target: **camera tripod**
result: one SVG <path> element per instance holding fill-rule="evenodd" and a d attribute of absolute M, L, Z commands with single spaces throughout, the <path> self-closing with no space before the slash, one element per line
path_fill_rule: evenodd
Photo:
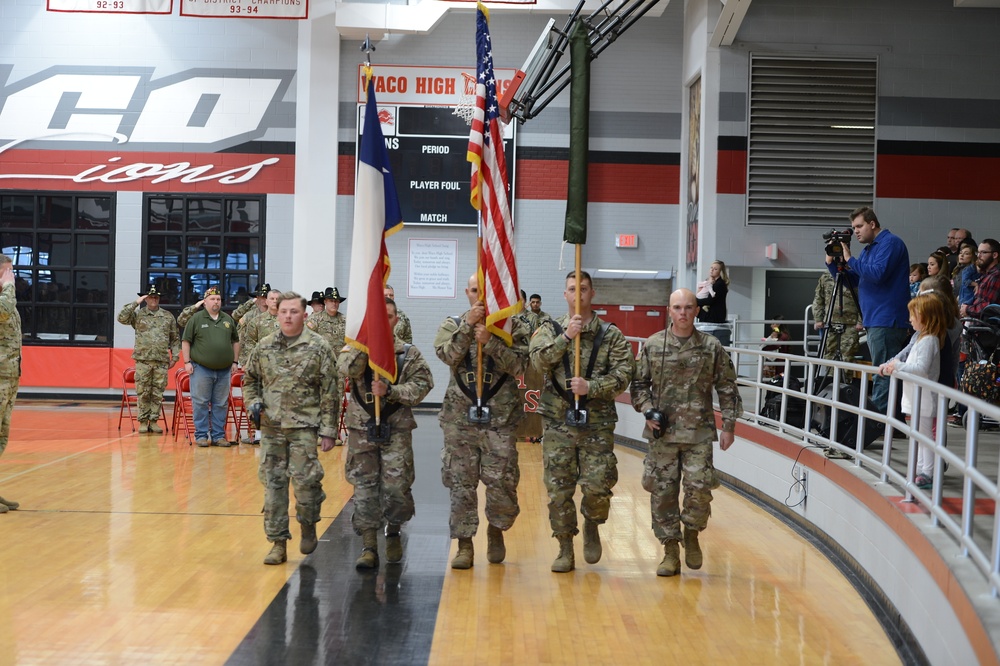
<path fill-rule="evenodd" d="M 845 283 L 858 308 L 859 317 L 863 321 L 860 305 L 855 288 L 845 276 L 846 266 L 838 260 L 837 269 L 834 286 L 825 316 L 819 347 L 815 358 L 824 358 L 830 334 L 836 335 L 833 355 L 830 360 L 839 361 L 853 361 L 853 359 L 844 359 L 841 350 L 841 339 L 845 329 L 845 324 L 832 322 L 835 307 L 839 303 L 841 314 L 843 310 L 844 288 Z"/>

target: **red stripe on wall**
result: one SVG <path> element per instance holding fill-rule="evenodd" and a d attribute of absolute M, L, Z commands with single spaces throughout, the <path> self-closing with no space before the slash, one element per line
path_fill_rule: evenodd
<path fill-rule="evenodd" d="M 1000 158 L 955 156 L 923 156 L 879 154 L 877 158 L 876 191 L 878 197 L 914 199 L 965 200 L 972 201 L 1000 201 Z M 746 151 L 736 150 L 720 150 L 718 154 L 717 189 L 719 194 L 746 194 Z"/>
<path fill-rule="evenodd" d="M 295 155 L 223 153 L 75 151 L 13 149 L 0 153 L 0 189 L 52 191 L 132 191 L 238 193 L 253 194 L 294 194 Z M 196 174 L 184 175 L 180 172 L 196 170 Z"/>
<path fill-rule="evenodd" d="M 718 150 L 717 181 L 717 194 L 746 194 L 747 172 L 747 152 L 743 150 Z"/>
<path fill-rule="evenodd" d="M 1000 201 L 1000 158 L 978 157 L 887 155 L 879 155 L 877 159 L 876 193 L 880 197 L 923 199 Z"/>

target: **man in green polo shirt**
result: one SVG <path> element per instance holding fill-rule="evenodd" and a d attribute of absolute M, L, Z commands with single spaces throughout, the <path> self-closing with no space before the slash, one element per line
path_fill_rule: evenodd
<path fill-rule="evenodd" d="M 236 325 L 233 319 L 221 310 L 222 298 L 218 288 L 212 287 L 205 292 L 204 308 L 196 312 L 186 324 L 182 338 L 182 354 L 185 361 L 185 370 L 192 375 L 190 383 L 196 443 L 200 447 L 216 446 L 227 447 L 231 444 L 226 438 L 225 431 L 231 376 L 239 354 L 239 343 Z"/>

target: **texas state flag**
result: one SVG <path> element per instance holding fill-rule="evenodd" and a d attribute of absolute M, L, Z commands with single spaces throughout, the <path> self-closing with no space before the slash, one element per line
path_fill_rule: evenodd
<path fill-rule="evenodd" d="M 366 352 L 369 357 L 369 365 L 374 373 L 395 382 L 397 372 L 392 331 L 385 306 L 384 287 L 388 280 L 391 266 L 384 239 L 402 228 L 403 222 L 395 185 L 389 166 L 389 159 L 381 127 L 371 71 L 367 69 L 367 98 L 362 138 L 358 157 L 353 235 L 349 284 L 345 339 L 348 344 Z"/>

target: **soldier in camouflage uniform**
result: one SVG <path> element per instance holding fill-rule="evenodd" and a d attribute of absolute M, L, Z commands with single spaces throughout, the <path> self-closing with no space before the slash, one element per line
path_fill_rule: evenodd
<path fill-rule="evenodd" d="M 306 326 L 326 339 L 331 348 L 335 363 L 340 350 L 344 345 L 346 318 L 339 310 L 340 304 L 347 298 L 340 296 L 336 287 L 329 287 L 323 292 L 317 292 L 325 308 L 308 316 L 306 322 Z M 343 380 L 338 376 L 337 383 L 338 401 L 342 400 Z M 338 446 L 344 445 L 339 432 L 334 444 Z"/>
<path fill-rule="evenodd" d="M 250 348 L 247 344 L 246 336 L 248 327 L 255 319 L 268 311 L 268 294 L 272 291 L 268 282 L 258 286 L 253 301 L 253 307 L 249 308 L 243 313 L 238 310 L 234 315 L 240 312 L 241 316 L 237 321 L 237 330 L 241 346 L 241 351 L 239 361 L 239 366 L 244 367 L 248 361 Z M 249 301 L 239 308 L 242 309 L 249 304 Z"/>
<path fill-rule="evenodd" d="M 549 320 L 532 337 L 529 350 L 531 363 L 546 379 L 540 405 L 544 426 L 543 444 L 544 478 L 549 498 L 549 518 L 553 533 L 560 543 L 560 551 L 552 566 L 552 572 L 569 572 L 575 567 L 573 538 L 578 532 L 577 512 L 573 497 L 578 483 L 582 491 L 581 511 L 584 517 L 584 556 L 588 563 L 597 563 L 603 553 L 597 526 L 607 521 L 613 487 L 618 480 L 617 462 L 613 449 L 613 437 L 617 415 L 614 398 L 625 390 L 632 378 L 634 366 L 631 347 L 618 328 L 599 319 L 590 307 L 594 292 L 590 275 L 582 271 L 579 284 L 580 310 L 576 312 L 577 279 L 574 272 L 567 275 L 565 296 L 570 312 L 557 320 Z M 574 341 L 580 339 L 580 376 L 574 376 Z M 586 423 L 580 423 L 583 413 L 585 409 Z"/>
<path fill-rule="evenodd" d="M 135 361 L 135 378 L 139 427 L 139 433 L 163 433 L 157 422 L 161 412 L 163 393 L 167 385 L 169 368 L 179 359 L 180 341 L 177 323 L 173 315 L 159 307 L 160 295 L 155 286 L 150 286 L 146 293 L 138 294 L 139 298 L 125 305 L 118 315 L 118 322 L 135 328 L 135 345 L 132 357 Z M 145 302 L 146 308 L 139 308 Z"/>
<path fill-rule="evenodd" d="M 324 472 L 317 454 L 317 435 L 323 451 L 331 451 L 338 426 L 339 406 L 337 402 L 335 365 L 328 343 L 320 336 L 305 328 L 306 300 L 294 291 L 279 295 L 278 312 L 279 330 L 262 338 L 249 358 L 244 383 L 244 398 L 253 413 L 259 413 L 263 435 L 259 477 L 265 488 L 264 526 L 267 539 L 274 544 L 263 563 L 280 564 L 287 560 L 287 542 L 290 538 L 288 485 L 290 477 L 296 501 L 296 517 L 301 526 L 300 550 L 304 555 L 313 552 L 318 544 L 315 524 L 319 521 L 322 503 L 326 497 L 321 484 Z"/>
<path fill-rule="evenodd" d="M 346 298 L 339 295 L 339 291 L 334 287 L 328 287 L 322 295 L 324 309 L 308 317 L 306 326 L 323 336 L 330 345 L 335 355 L 339 353 L 344 344 L 346 321 L 345 316 L 339 312 L 339 306 Z"/>
<path fill-rule="evenodd" d="M 649 337 L 638 357 L 635 377 L 630 390 L 633 407 L 647 418 L 643 435 L 650 441 L 645 459 L 642 487 L 651 493 L 652 529 L 664 547 L 664 556 L 657 570 L 658 576 L 674 576 L 680 572 L 679 543 L 683 537 L 686 565 L 695 570 L 702 566 L 703 557 L 697 534 L 705 528 L 709 518 L 715 474 L 713 463 L 713 443 L 717 436 L 712 399 L 713 386 L 718 395 L 723 425 L 719 440 L 721 450 L 727 450 L 734 441 L 735 422 L 742 412 L 742 404 L 731 359 L 715 336 L 695 330 L 694 323 L 699 309 L 694 292 L 682 288 L 671 295 L 669 309 L 672 327 Z M 684 489 L 684 509 L 679 508 L 679 489 L 682 482 Z"/>
<path fill-rule="evenodd" d="M 465 292 L 472 307 L 459 318 L 446 318 L 439 329 L 434 344 L 438 358 L 450 367 L 451 374 L 439 419 L 444 435 L 442 458 L 442 482 L 450 490 L 451 506 L 449 523 L 451 538 L 458 540 L 458 551 L 450 566 L 456 569 L 469 569 L 473 563 L 473 538 L 478 528 L 478 486 L 481 479 L 485 487 L 488 544 L 487 557 L 490 563 L 500 563 L 505 559 L 504 531 L 510 528 L 519 512 L 517 493 L 519 473 L 515 431 L 523 415 L 523 404 L 517 381 L 528 363 L 529 328 L 521 319 L 512 316 L 512 345 L 486 329 L 485 305 L 479 298 L 478 276 L 472 275 Z M 482 344 L 483 370 L 482 405 L 490 409 L 489 423 L 469 422 L 469 409 L 477 404 L 477 347 Z"/>
<path fill-rule="evenodd" d="M 840 355 L 839 360 L 854 362 L 858 352 L 860 332 L 862 328 L 860 310 L 847 280 L 843 280 L 841 289 L 842 299 L 838 296 L 834 303 L 835 278 L 827 271 L 823 271 L 817 285 L 812 306 L 816 330 L 822 333 L 830 306 L 833 301 L 833 309 L 831 320 L 831 330 L 827 332 L 824 351 L 822 357 L 828 359 L 835 359 L 839 350 Z M 834 330 L 838 328 L 844 329 L 839 334 Z"/>
<path fill-rule="evenodd" d="M 382 376 L 374 380 L 367 353 L 346 345 L 339 355 L 338 365 L 340 376 L 349 378 L 353 397 L 349 404 L 345 421 L 349 432 L 345 476 L 354 487 L 354 508 L 352 523 L 355 533 L 363 537 L 363 552 L 356 562 L 357 569 L 373 569 L 378 567 L 377 530 L 386 523 L 385 555 L 389 563 L 399 562 L 402 557 L 400 526 L 413 517 L 415 509 L 411 489 L 414 479 L 412 432 L 416 425 L 411 408 L 420 403 L 433 387 L 432 373 L 419 350 L 414 346 L 395 339 L 397 382 L 390 385 Z M 372 441 L 369 437 L 369 424 L 374 425 L 374 396 L 380 396 L 381 424 L 388 424 L 390 431 L 388 441 Z M 386 305 L 390 328 L 397 324 L 395 302 L 387 298 Z"/>
<path fill-rule="evenodd" d="M 318 291 L 314 291 L 308 303 L 311 309 L 307 317 L 307 318 L 324 310 L 324 299 L 323 292 Z"/>
<path fill-rule="evenodd" d="M 532 333 L 542 326 L 541 325 L 552 317 L 541 309 L 541 296 L 536 293 L 529 296 L 528 307 L 528 315 Z"/>
<path fill-rule="evenodd" d="M 398 341 L 412 345 L 413 334 L 410 322 L 406 314 L 402 310 L 397 310 L 397 323 L 394 329 L 394 338 Z M 389 299 L 395 301 L 394 290 L 391 285 L 386 285 L 384 289 L 384 296 Z"/>
<path fill-rule="evenodd" d="M 15 279 L 11 257 L 0 254 L 0 455 L 2 455 L 8 443 L 11 415 L 19 387 L 22 336 L 20 315 L 16 308 Z M 0 497 L 0 514 L 19 508 L 19 503 Z"/>

